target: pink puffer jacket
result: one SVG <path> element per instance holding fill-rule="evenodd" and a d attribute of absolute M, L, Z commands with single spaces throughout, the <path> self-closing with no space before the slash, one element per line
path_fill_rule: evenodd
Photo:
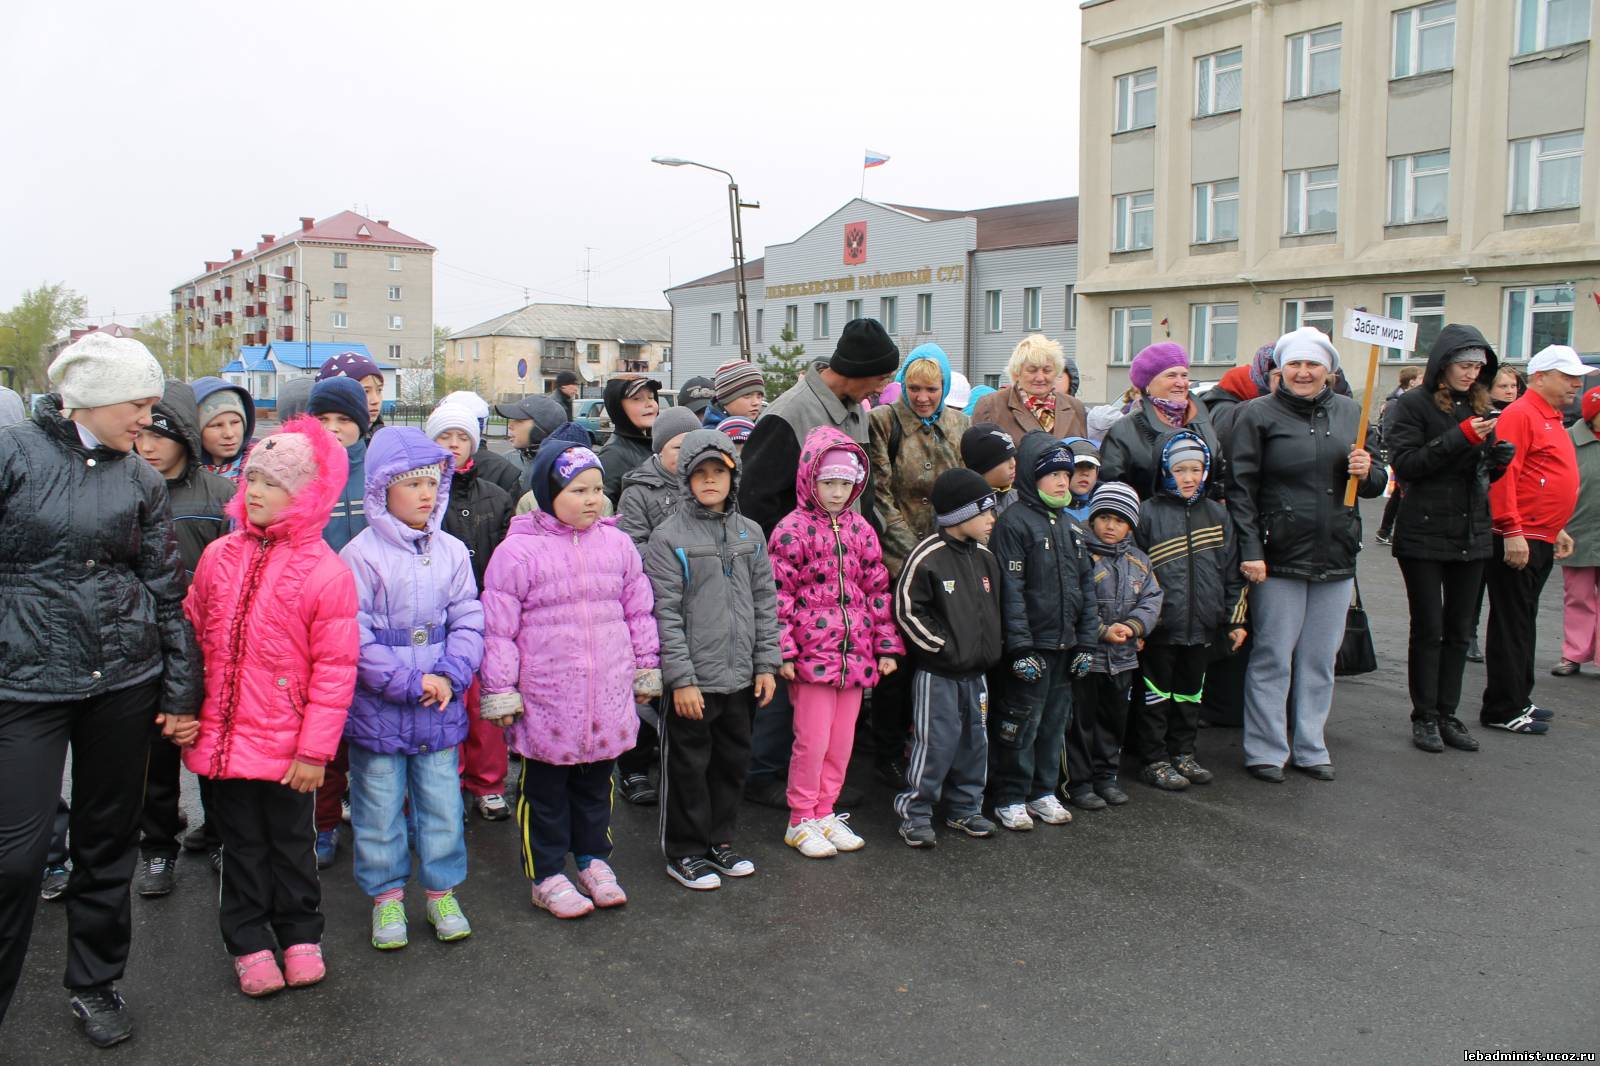
<path fill-rule="evenodd" d="M 797 509 L 777 523 L 768 542 L 777 587 L 782 660 L 795 663 L 797 682 L 867 688 L 878 684 L 877 658 L 904 654 L 904 646 L 892 619 L 889 575 L 882 558 L 878 537 L 864 518 L 849 509 L 837 517 L 830 516 L 815 497 L 818 467 L 825 452 L 835 448 L 853 451 L 865 471 L 868 461 L 862 448 L 834 426 L 813 429 L 803 444 L 796 479 Z M 849 501 L 853 503 L 866 485 L 859 483 Z"/>
<path fill-rule="evenodd" d="M 481 597 L 485 623 L 485 651 L 480 675 L 486 711 L 496 703 L 492 696 L 520 692 L 523 711 L 510 729 L 510 747 L 525 757 L 556 765 L 588 764 L 618 757 L 635 745 L 639 721 L 634 699 L 634 671 L 659 669 L 658 644 L 651 586 L 632 540 L 617 528 L 617 518 L 604 518 L 580 533 L 541 511 L 516 516 L 487 568 Z"/>
<path fill-rule="evenodd" d="M 203 650 L 205 693 L 198 741 L 183 757 L 190 770 L 205 777 L 280 781 L 293 760 L 322 765 L 335 755 L 355 688 L 359 648 L 354 581 L 350 571 L 321 537 L 322 528 L 349 475 L 346 453 L 334 437 L 312 417 L 292 419 L 281 432 L 301 434 L 311 440 L 319 473 L 292 501 L 279 520 L 264 529 L 249 523 L 244 510 L 245 478 L 226 510 L 238 529 L 206 547 L 183 605 Z"/>

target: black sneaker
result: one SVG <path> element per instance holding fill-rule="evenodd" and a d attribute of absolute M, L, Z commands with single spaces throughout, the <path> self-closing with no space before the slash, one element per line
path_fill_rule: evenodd
<path fill-rule="evenodd" d="M 891 757 L 876 764 L 875 771 L 878 778 L 883 784 L 893 789 L 902 790 L 906 787 L 906 775 L 908 767 L 906 760 L 900 757 Z"/>
<path fill-rule="evenodd" d="M 645 806 L 653 806 L 658 803 L 659 794 L 657 789 L 651 782 L 647 774 L 635 774 L 623 775 L 620 784 L 620 790 L 624 799 L 631 804 Z"/>
<path fill-rule="evenodd" d="M 1066 797 L 1067 802 L 1084 810 L 1097 811 L 1106 809 L 1109 804 L 1092 790 L 1082 790 L 1076 792 L 1068 793 Z"/>
<path fill-rule="evenodd" d="M 711 845 L 705 857 L 712 867 L 724 875 L 735 877 L 745 877 L 756 873 L 755 863 L 735 852 L 729 844 Z"/>
<path fill-rule="evenodd" d="M 667 862 L 666 870 L 669 876 L 688 888 L 701 891 L 715 890 L 721 887 L 721 880 L 706 857 L 693 857 L 672 859 Z"/>
<path fill-rule="evenodd" d="M 220 846 L 210 850 L 207 855 L 207 862 L 213 873 L 220 876 L 222 872 L 223 862 L 223 850 Z"/>
<path fill-rule="evenodd" d="M 1445 744 L 1441 738 L 1439 723 L 1433 719 L 1417 719 L 1412 721 L 1412 741 L 1415 747 L 1423 751 L 1431 753 L 1443 753 Z"/>
<path fill-rule="evenodd" d="M 1094 792 L 1102 798 L 1108 805 L 1117 806 L 1129 802 L 1129 796 L 1120 787 L 1116 780 L 1097 782 L 1094 787 Z"/>
<path fill-rule="evenodd" d="M 1450 716 L 1439 719 L 1439 733 L 1443 743 L 1458 750 L 1469 752 L 1479 751 L 1480 745 L 1478 740 L 1472 736 L 1462 721 L 1458 717 Z"/>
<path fill-rule="evenodd" d="M 47 901 L 52 901 L 61 897 L 66 889 L 70 875 L 66 865 L 54 865 L 46 867 L 40 890 L 40 899 Z"/>
<path fill-rule="evenodd" d="M 1531 706 L 1519 715 L 1507 722 L 1482 722 L 1487 727 L 1527 735 L 1543 735 L 1549 732 L 1550 727 L 1547 721 L 1539 720 L 1534 712 L 1535 708 Z"/>
<path fill-rule="evenodd" d="M 133 1033 L 133 1023 L 121 994 L 111 984 L 77 991 L 69 1000 L 71 1010 L 80 1023 L 86 1037 L 96 1046 L 102 1048 L 109 1047 L 128 1039 Z"/>
<path fill-rule="evenodd" d="M 1175 770 L 1194 784 L 1208 784 L 1214 780 L 1214 773 L 1200 765 L 1192 754 L 1182 754 L 1172 758 L 1172 764 Z"/>
<path fill-rule="evenodd" d="M 946 818 L 946 825 L 951 828 L 959 830 L 974 838 L 987 838 L 993 836 L 996 831 L 996 827 L 994 823 L 982 814 L 975 813 L 958 818 L 952 817 Z"/>
<path fill-rule="evenodd" d="M 1551 710 L 1541 707 L 1536 704 L 1530 704 L 1527 709 L 1527 713 L 1536 721 L 1541 722 L 1550 722 L 1555 716 L 1555 712 Z"/>
<path fill-rule="evenodd" d="M 913 825 L 903 822 L 899 827 L 899 835 L 908 846 L 915 848 L 930 848 L 937 845 L 937 835 L 930 825 Z"/>
<path fill-rule="evenodd" d="M 1140 772 L 1140 780 L 1151 787 L 1168 791 L 1180 791 L 1188 788 L 1190 784 L 1188 778 L 1179 773 L 1169 762 L 1161 761 L 1144 766 Z"/>
<path fill-rule="evenodd" d="M 176 875 L 176 864 L 174 859 L 166 856 L 152 856 L 143 861 L 135 882 L 135 891 L 143 898 L 158 898 L 169 894 L 175 889 Z"/>

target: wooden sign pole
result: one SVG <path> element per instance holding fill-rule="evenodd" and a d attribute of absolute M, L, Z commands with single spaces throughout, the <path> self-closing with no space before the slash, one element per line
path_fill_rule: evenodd
<path fill-rule="evenodd" d="M 1369 347 L 1369 361 L 1367 369 L 1361 409 L 1361 414 L 1354 448 L 1360 449 L 1365 447 L 1367 437 L 1380 350 L 1378 346 L 1373 345 Z M 1345 507 L 1355 507 L 1359 484 L 1362 479 L 1352 475 L 1349 479 L 1345 494 L 1344 503 Z"/>

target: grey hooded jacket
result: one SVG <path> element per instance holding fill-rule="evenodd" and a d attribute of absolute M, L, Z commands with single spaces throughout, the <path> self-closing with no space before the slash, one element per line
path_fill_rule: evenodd
<path fill-rule="evenodd" d="M 678 507 L 682 497 L 682 487 L 675 473 L 667 470 L 656 455 L 623 476 L 623 487 L 618 507 L 619 527 L 629 535 L 641 552 L 645 549 L 654 530 Z"/>

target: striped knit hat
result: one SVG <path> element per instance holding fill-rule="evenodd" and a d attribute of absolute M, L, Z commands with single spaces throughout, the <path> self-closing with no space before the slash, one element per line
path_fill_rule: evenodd
<path fill-rule="evenodd" d="M 745 442 L 755 427 L 753 420 L 740 416 L 728 416 L 721 420 L 716 427 L 727 435 L 736 443 Z"/>
<path fill-rule="evenodd" d="M 1119 482 L 1107 482 L 1099 485 L 1091 497 L 1089 518 L 1093 519 L 1099 513 L 1108 512 L 1124 519 L 1132 526 L 1138 526 L 1140 501 L 1134 489 Z"/>
<path fill-rule="evenodd" d="M 738 360 L 723 364 L 716 370 L 714 387 L 717 404 L 723 405 L 742 396 L 756 392 L 765 393 L 765 384 L 760 368 L 748 361 Z"/>
<path fill-rule="evenodd" d="M 443 467 L 441 463 L 433 463 L 398 473 L 389 478 L 387 485 L 391 486 L 408 480 L 424 478 L 431 479 L 438 483 L 442 478 Z"/>

